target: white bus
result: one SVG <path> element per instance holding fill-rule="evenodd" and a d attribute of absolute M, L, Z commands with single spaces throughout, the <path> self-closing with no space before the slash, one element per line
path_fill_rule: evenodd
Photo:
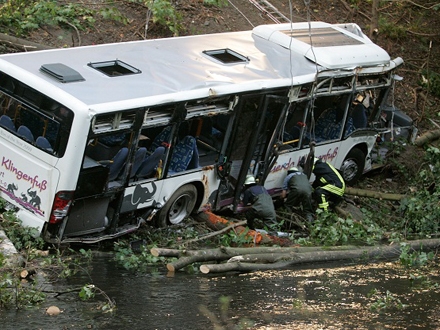
<path fill-rule="evenodd" d="M 133 232 L 145 221 L 153 221 L 160 226 L 180 223 L 192 212 L 229 210 L 240 212 L 240 196 L 246 175 L 252 172 L 275 198 L 279 195 L 287 169 L 309 153 L 312 140 L 316 143 L 315 155 L 329 161 L 341 171 L 348 184 L 353 184 L 362 173 L 371 169 L 372 150 L 381 131 L 407 134 L 412 121 L 390 105 L 388 94 L 395 78 L 395 70 L 403 62 L 401 58 L 391 60 L 388 54 L 364 35 L 356 24 L 332 24 L 314 22 L 257 26 L 251 31 L 223 33 L 0 55 L 0 196 L 16 209 L 17 215 L 24 225 L 37 228 L 47 243 L 76 242 L 91 243 Z M 401 123 L 391 122 L 390 118 L 399 119 Z M 353 106 L 355 99 L 361 102 Z"/>

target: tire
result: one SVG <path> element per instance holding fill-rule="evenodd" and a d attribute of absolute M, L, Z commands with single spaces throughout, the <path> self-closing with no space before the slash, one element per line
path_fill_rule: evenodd
<path fill-rule="evenodd" d="M 365 159 L 366 155 L 358 148 L 353 148 L 348 154 L 345 159 L 342 165 L 340 170 L 343 178 L 346 184 L 350 186 L 354 185 L 359 179 L 363 173 L 365 165 Z"/>
<path fill-rule="evenodd" d="M 158 227 L 165 227 L 169 225 L 174 225 L 180 223 L 191 214 L 195 205 L 197 197 L 197 190 L 194 185 L 189 184 L 181 187 L 176 191 L 159 212 L 156 223 Z"/>

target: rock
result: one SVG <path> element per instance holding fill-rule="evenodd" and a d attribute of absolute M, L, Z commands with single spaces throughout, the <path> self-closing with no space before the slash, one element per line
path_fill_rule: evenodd
<path fill-rule="evenodd" d="M 61 312 L 61 310 L 56 306 L 51 306 L 47 308 L 46 313 L 48 315 L 52 316 L 56 316 L 60 314 Z"/>
<path fill-rule="evenodd" d="M 0 230 L 0 251 L 5 257 L 5 266 L 10 267 L 22 267 L 24 264 L 24 259 L 17 251 L 15 247 L 12 242 L 8 238 L 3 230 Z"/>

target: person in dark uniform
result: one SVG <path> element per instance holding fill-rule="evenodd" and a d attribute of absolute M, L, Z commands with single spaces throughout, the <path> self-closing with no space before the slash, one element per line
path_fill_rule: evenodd
<path fill-rule="evenodd" d="M 278 224 L 276 220 L 276 214 L 272 198 L 264 187 L 256 183 L 254 176 L 248 175 L 246 179 L 244 184 L 243 201 L 242 201 L 245 206 L 250 206 L 250 208 L 245 212 L 245 216 L 247 220 L 247 224 L 250 229 L 255 229 L 254 223 L 255 219 L 261 219 L 268 228 L 275 231 Z"/>
<path fill-rule="evenodd" d="M 283 189 L 280 197 L 284 200 L 285 198 L 284 206 L 290 211 L 301 211 L 300 209 L 302 208 L 302 212 L 307 220 L 310 222 L 314 222 L 314 212 L 312 206 L 312 197 L 313 189 L 306 175 L 297 167 L 294 166 L 288 169 L 287 175 L 283 183 Z"/>
<path fill-rule="evenodd" d="M 318 208 L 322 209 L 323 211 L 327 212 L 329 207 L 329 201 L 334 205 L 339 204 L 342 200 L 345 190 L 345 184 L 344 180 L 338 170 L 329 163 L 325 162 L 318 158 L 315 158 L 312 172 L 315 174 L 315 179 L 312 185 L 314 189 L 314 193 L 313 194 L 314 198 L 318 203 Z"/>

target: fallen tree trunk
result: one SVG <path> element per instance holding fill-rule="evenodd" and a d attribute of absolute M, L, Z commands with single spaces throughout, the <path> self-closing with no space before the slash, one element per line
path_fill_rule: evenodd
<path fill-rule="evenodd" d="M 182 257 L 177 260 L 167 264 L 167 268 L 169 272 L 174 272 L 196 262 L 202 262 L 215 260 L 220 261 L 226 260 L 230 257 L 228 255 L 220 253 L 220 254 L 215 256 L 211 255 L 204 255 L 202 254 L 185 257 Z"/>
<path fill-rule="evenodd" d="M 2 33 L 0 33 L 0 43 L 7 44 L 19 49 L 26 51 L 32 51 L 43 50 L 52 49 L 54 48 L 48 46 L 36 43 L 31 42 L 27 40 L 15 37 Z"/>
<path fill-rule="evenodd" d="M 252 240 L 254 245 L 265 244 L 275 244 L 281 246 L 289 246 L 293 244 L 288 238 L 282 238 L 275 236 L 268 235 L 257 231 L 248 229 L 247 227 L 241 226 L 234 226 L 235 222 L 227 220 L 222 217 L 210 212 L 206 211 L 198 214 L 193 217 L 198 221 L 206 223 L 208 227 L 216 231 L 220 231 L 229 226 L 235 227 L 234 231 L 239 235 L 243 235 L 248 238 Z"/>
<path fill-rule="evenodd" d="M 343 209 L 339 206 L 336 206 L 335 208 L 335 212 L 340 216 L 345 219 L 347 219 L 351 214 Z"/>
<path fill-rule="evenodd" d="M 20 279 L 29 279 L 34 275 L 37 273 L 35 269 L 31 269 L 29 270 L 25 269 L 20 272 Z"/>
<path fill-rule="evenodd" d="M 331 261 L 360 260 L 364 261 L 374 259 L 374 260 L 395 259 L 401 254 L 401 245 L 396 244 L 387 246 L 365 247 L 341 251 L 321 251 L 298 253 L 293 253 L 285 254 L 277 258 L 274 256 L 270 257 L 263 254 L 260 260 L 257 255 L 251 255 L 235 257 L 226 263 L 220 264 L 205 264 L 200 266 L 200 271 L 205 274 L 210 273 L 216 273 L 232 271 L 240 271 L 245 272 L 261 270 L 271 270 L 278 269 L 300 264 L 308 263 L 327 262 Z M 413 251 L 426 251 L 438 249 L 440 246 L 440 239 L 419 240 L 406 242 Z M 270 259 L 274 260 L 274 263 L 265 263 Z M 253 262 L 241 262 L 241 260 L 248 261 Z M 260 261 L 263 263 L 255 263 Z M 286 257 L 290 260 L 285 260 Z"/>
<path fill-rule="evenodd" d="M 228 220 L 211 212 L 206 211 L 198 214 L 193 217 L 198 221 L 206 223 L 208 227 L 216 231 L 219 231 L 225 228 L 234 224 L 234 222 Z M 268 240 L 264 238 L 262 234 L 253 230 L 249 230 L 247 235 L 254 238 L 254 243 L 257 244 Z M 243 231 L 247 229 L 243 226 L 235 228 L 238 233 L 245 232 Z"/>
<path fill-rule="evenodd" d="M 286 261 L 294 259 L 299 254 L 294 252 L 288 253 L 269 253 L 251 254 L 235 256 L 231 258 L 226 262 L 231 263 L 240 262 L 249 263 L 276 263 L 282 261 Z M 305 252 L 308 253 L 316 253 L 314 252 Z"/>
<path fill-rule="evenodd" d="M 150 253 L 154 256 L 172 257 L 191 256 L 195 255 L 206 254 L 215 256 L 219 253 L 227 254 L 230 257 L 238 255 L 247 254 L 272 253 L 280 253 L 293 252 L 300 253 L 318 251 L 324 250 L 326 251 L 330 250 L 334 251 L 349 250 L 359 248 L 355 246 L 349 245 L 345 246 L 317 247 L 304 247 L 300 246 L 290 247 L 245 247 L 241 248 L 229 247 L 222 247 L 214 249 L 194 250 L 184 250 L 161 248 L 151 248 Z"/>
<path fill-rule="evenodd" d="M 428 143 L 437 139 L 440 138 L 440 129 L 435 130 L 429 131 L 419 137 L 415 140 L 414 145 L 421 147 Z"/>
<path fill-rule="evenodd" d="M 167 264 L 167 270 L 174 272 L 196 262 L 215 261 L 222 261 L 230 259 L 231 257 L 243 255 L 263 254 L 282 255 L 290 253 L 301 253 L 325 250 L 333 250 L 337 251 L 354 249 L 354 246 L 343 246 L 341 247 L 329 247 L 325 248 L 319 247 L 266 247 L 244 248 L 237 248 L 223 247 L 216 249 L 194 250 L 182 250 L 159 248 L 151 248 L 150 253 L 154 256 L 175 257 L 180 259 Z"/>
<path fill-rule="evenodd" d="M 399 201 L 405 197 L 407 196 L 400 194 L 380 193 L 382 192 L 380 192 L 361 189 L 356 188 L 346 187 L 345 192 L 345 194 L 350 195 L 354 195 L 364 197 L 368 197 L 378 199 L 397 201 Z"/>
<path fill-rule="evenodd" d="M 291 262 L 281 262 L 270 264 L 262 264 L 246 263 L 236 262 L 234 263 L 212 264 L 208 265 L 204 265 L 200 266 L 200 270 L 203 274 L 214 273 L 220 273 L 232 271 L 247 272 L 267 270 L 283 269 L 289 266 Z"/>

